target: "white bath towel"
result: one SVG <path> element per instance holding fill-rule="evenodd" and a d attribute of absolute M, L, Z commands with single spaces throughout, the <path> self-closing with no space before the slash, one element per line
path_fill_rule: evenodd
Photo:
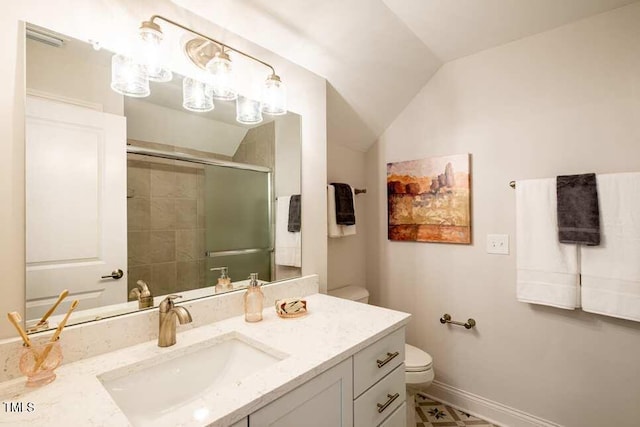
<path fill-rule="evenodd" d="M 601 232 L 603 239 L 600 246 L 581 247 L 582 299 L 583 310 L 615 317 L 640 321 L 640 173 L 615 174 L 597 175 L 597 183 L 599 199 Z"/>
<path fill-rule="evenodd" d="M 356 225 L 346 226 L 337 224 L 336 215 L 335 192 L 335 187 L 332 185 L 327 185 L 327 214 L 328 236 L 332 238 L 342 237 L 356 234 Z M 357 219 L 357 212 L 355 212 L 355 192 L 353 188 L 351 188 L 354 199 L 354 211 Z"/>
<path fill-rule="evenodd" d="M 301 232 L 288 232 L 289 205 L 291 196 L 281 196 L 277 198 L 276 207 L 276 231 L 275 254 L 275 264 L 286 266 L 301 267 Z"/>
<path fill-rule="evenodd" d="M 573 309 L 580 306 L 580 295 L 578 261 L 578 251 L 576 245 L 559 244 L 557 234 L 557 220 L 556 179 L 544 179 L 518 181 L 516 185 L 517 269 L 517 299 L 523 302 L 547 305 L 567 309 Z"/>
<path fill-rule="evenodd" d="M 340 237 L 342 236 L 342 232 L 339 225 L 337 224 L 336 215 L 335 192 L 335 187 L 331 185 L 327 185 L 327 214 L 328 236 L 332 238 Z"/>

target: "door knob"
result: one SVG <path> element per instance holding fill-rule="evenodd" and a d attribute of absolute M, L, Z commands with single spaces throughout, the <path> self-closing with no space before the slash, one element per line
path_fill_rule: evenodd
<path fill-rule="evenodd" d="M 124 274 L 122 270 L 120 269 L 116 270 L 115 270 L 109 275 L 101 276 L 102 279 L 107 279 L 111 278 L 112 279 L 117 280 L 122 278 Z"/>

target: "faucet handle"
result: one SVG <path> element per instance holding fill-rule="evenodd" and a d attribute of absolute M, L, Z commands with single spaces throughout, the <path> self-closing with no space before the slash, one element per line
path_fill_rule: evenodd
<path fill-rule="evenodd" d="M 166 312 L 173 308 L 175 305 L 173 301 L 174 300 L 180 298 L 182 298 L 182 295 L 172 294 L 171 295 L 167 295 L 161 303 L 160 302 L 159 308 L 160 312 Z"/>

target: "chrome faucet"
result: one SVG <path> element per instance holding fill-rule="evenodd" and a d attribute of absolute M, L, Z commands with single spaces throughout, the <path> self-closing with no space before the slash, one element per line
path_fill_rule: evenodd
<path fill-rule="evenodd" d="M 188 310 L 182 306 L 175 306 L 173 300 L 181 297 L 181 295 L 168 295 L 159 305 L 159 326 L 158 347 L 166 347 L 174 345 L 176 342 L 176 319 L 182 324 L 184 324 L 192 322 L 192 318 Z"/>

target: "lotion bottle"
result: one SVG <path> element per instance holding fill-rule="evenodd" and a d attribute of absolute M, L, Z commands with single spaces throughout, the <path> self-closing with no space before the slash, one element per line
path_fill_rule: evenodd
<path fill-rule="evenodd" d="M 258 273 L 251 273 L 249 286 L 244 296 L 244 301 L 245 321 L 250 322 L 257 322 L 262 320 L 262 313 L 264 296 L 258 281 Z"/>

